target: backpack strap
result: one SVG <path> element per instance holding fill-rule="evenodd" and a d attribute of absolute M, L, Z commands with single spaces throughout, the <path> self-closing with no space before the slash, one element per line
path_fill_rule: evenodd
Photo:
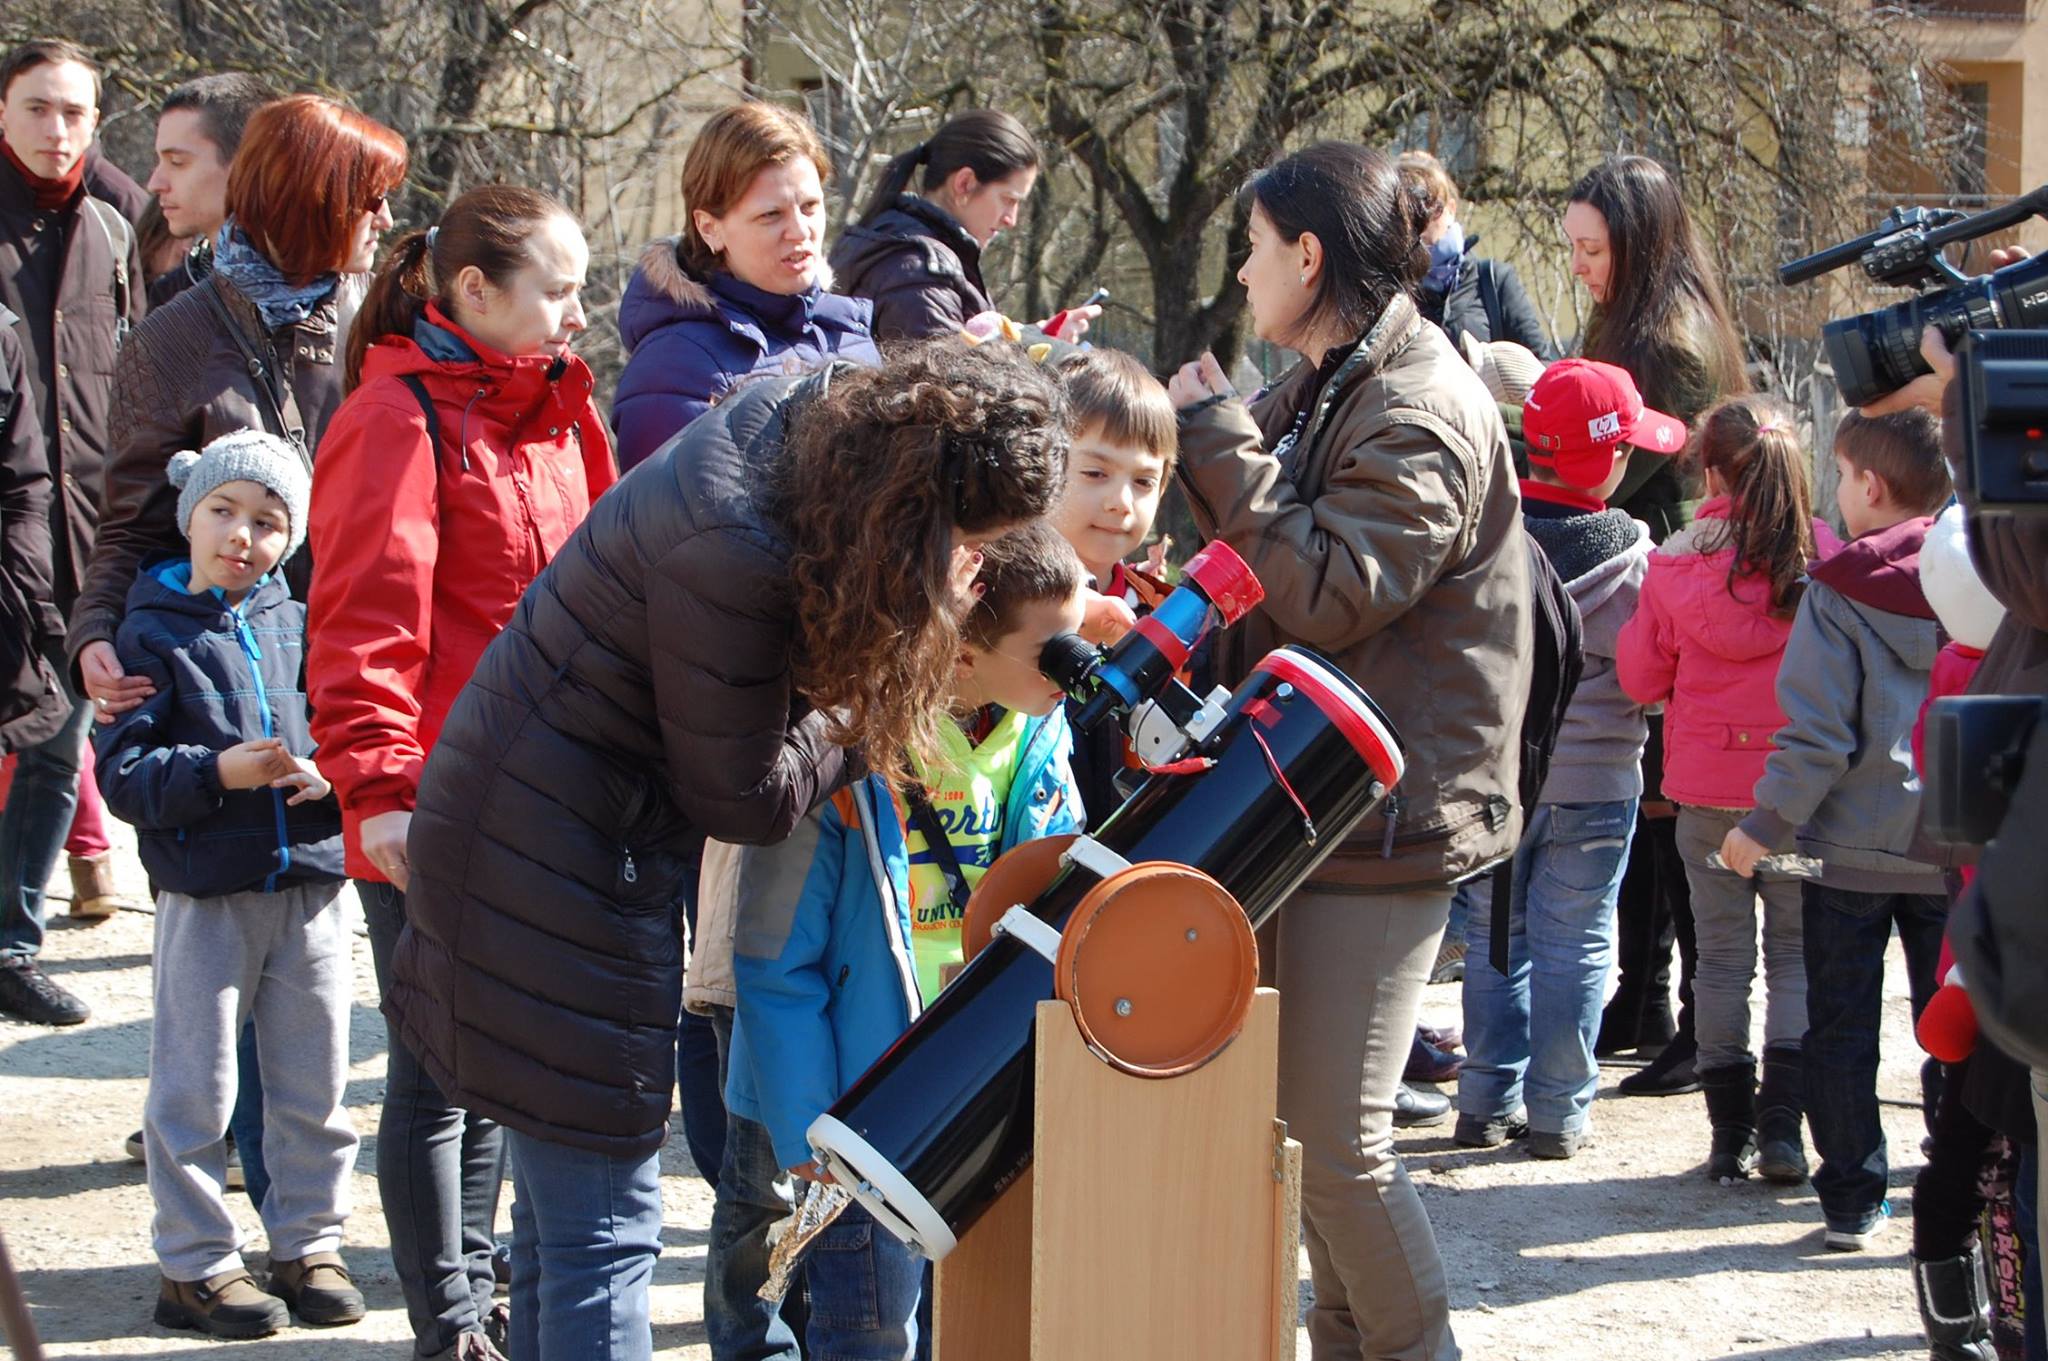
<path fill-rule="evenodd" d="M 416 374 L 399 374 L 399 381 L 412 393 L 420 407 L 424 418 L 433 458 L 437 468 L 441 465 L 444 453 L 442 437 L 438 417 L 434 405 L 422 379 Z"/>
<path fill-rule="evenodd" d="M 128 259 L 133 239 L 133 229 L 126 219 L 111 205 L 89 194 L 84 199 L 86 210 L 98 226 L 112 258 L 116 308 L 116 349 L 125 341 L 130 329 L 129 311 L 131 298 Z"/>
<path fill-rule="evenodd" d="M 257 342 L 251 340 L 231 312 L 220 292 L 221 277 L 216 272 L 194 288 L 204 294 L 224 329 L 244 358 L 245 365 L 260 394 L 267 399 L 280 434 L 294 445 L 309 473 L 313 466 L 304 423 L 293 392 L 282 380 L 273 359 L 267 335 L 261 342 L 261 354 Z"/>
<path fill-rule="evenodd" d="M 1481 258 L 1477 263 L 1477 286 L 1489 330 L 1488 341 L 1502 340 L 1506 329 L 1501 304 L 1496 262 L 1490 258 Z"/>

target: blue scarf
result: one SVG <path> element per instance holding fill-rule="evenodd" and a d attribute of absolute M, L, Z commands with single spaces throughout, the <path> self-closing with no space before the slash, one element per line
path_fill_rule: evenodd
<path fill-rule="evenodd" d="M 1456 284 L 1465 248 L 1465 239 L 1461 224 L 1453 221 L 1434 245 L 1430 247 L 1430 267 L 1424 279 L 1424 287 L 1433 292 L 1447 295 Z"/>
<path fill-rule="evenodd" d="M 338 284 L 338 273 L 323 274 L 304 285 L 292 285 L 268 258 L 258 251 L 231 217 L 220 230 L 215 241 L 213 270 L 227 279 L 257 307 L 268 330 L 306 321 Z"/>

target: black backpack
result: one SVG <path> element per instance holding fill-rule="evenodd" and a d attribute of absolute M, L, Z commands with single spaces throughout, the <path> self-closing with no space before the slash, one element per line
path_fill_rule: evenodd
<path fill-rule="evenodd" d="M 1521 731 L 1521 763 L 1518 797 L 1526 825 L 1537 804 L 1570 702 L 1583 669 L 1583 624 L 1580 611 L 1540 545 L 1524 528 L 1520 534 L 1529 559 L 1532 635 L 1531 649 L 1532 669 L 1528 702 Z M 1501 973 L 1506 974 L 1513 856 L 1492 871 L 1493 897 L 1490 963 Z"/>

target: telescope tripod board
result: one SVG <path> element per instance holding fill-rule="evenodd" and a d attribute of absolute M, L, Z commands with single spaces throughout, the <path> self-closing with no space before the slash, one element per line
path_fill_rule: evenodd
<path fill-rule="evenodd" d="M 1042 1001 L 1035 1020 L 1035 1160 L 936 1267 L 935 1361 L 1280 1361 L 1294 1357 L 1298 1316 L 1300 1149 L 1275 1118 L 1278 995 L 1258 989 L 1234 1041 L 1200 1068 L 1163 1080 L 1146 1080 L 1103 1061 L 1084 1040 L 1069 1002 Z"/>

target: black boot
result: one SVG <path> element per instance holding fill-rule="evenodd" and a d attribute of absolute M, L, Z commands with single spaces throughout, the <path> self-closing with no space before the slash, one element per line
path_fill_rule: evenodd
<path fill-rule="evenodd" d="M 1991 1341 L 1989 1300 L 1977 1244 L 1973 1241 L 1963 1256 L 1934 1260 L 1911 1259 L 1916 1293 L 1932 1361 L 1997 1361 L 1997 1353 Z"/>
<path fill-rule="evenodd" d="M 1688 1093 L 1701 1090 L 1701 1083 L 1694 1066 L 1696 1047 L 1691 1037 L 1681 1033 L 1647 1067 L 1620 1080 L 1617 1089 L 1624 1096 L 1666 1096 Z"/>
<path fill-rule="evenodd" d="M 1746 1178 L 1756 1163 L 1755 1127 L 1756 1071 L 1754 1063 L 1745 1063 L 1711 1069 L 1698 1074 L 1704 1092 L 1712 1131 L 1711 1149 L 1706 1171 L 1709 1178 L 1728 1186 Z"/>
<path fill-rule="evenodd" d="M 1801 1132 L 1803 1113 L 1803 1055 L 1797 1045 L 1770 1045 L 1764 1050 L 1761 1079 L 1756 1102 L 1757 1169 L 1764 1178 L 1777 1184 L 1794 1185 L 1804 1182 L 1809 1172 Z"/>

